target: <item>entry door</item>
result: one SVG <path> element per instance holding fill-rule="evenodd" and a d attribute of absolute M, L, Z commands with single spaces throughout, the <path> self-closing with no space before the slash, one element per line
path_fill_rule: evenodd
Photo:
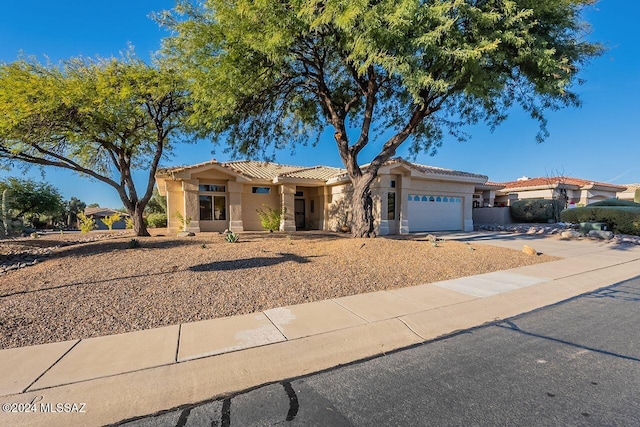
<path fill-rule="evenodd" d="M 305 230 L 305 199 L 295 199 L 295 224 L 297 230 Z"/>

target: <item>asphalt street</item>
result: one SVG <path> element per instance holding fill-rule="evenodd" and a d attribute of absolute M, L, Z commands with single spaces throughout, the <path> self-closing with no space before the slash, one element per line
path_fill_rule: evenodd
<path fill-rule="evenodd" d="M 123 423 L 127 427 L 156 426 L 259 426 L 284 425 L 339 426 L 609 426 L 640 426 L 640 279 L 636 278 L 608 288 L 501 322 L 461 332 L 455 335 L 376 358 L 305 377 L 268 385 L 223 399 L 202 402 Z"/>

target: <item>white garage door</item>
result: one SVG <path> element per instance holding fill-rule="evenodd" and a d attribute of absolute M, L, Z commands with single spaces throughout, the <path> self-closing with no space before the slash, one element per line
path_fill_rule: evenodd
<path fill-rule="evenodd" d="M 451 196 L 440 196 L 417 194 L 410 194 L 408 204 L 408 213 L 409 231 L 414 232 L 427 231 L 462 230 L 463 220 L 462 198 Z"/>

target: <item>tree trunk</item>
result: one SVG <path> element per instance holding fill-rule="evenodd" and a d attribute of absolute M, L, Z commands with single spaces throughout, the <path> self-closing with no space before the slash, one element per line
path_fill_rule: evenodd
<path fill-rule="evenodd" d="M 133 211 L 129 211 L 130 215 L 133 220 L 134 230 L 137 236 L 150 236 L 143 218 L 143 209 L 140 208 L 139 204 L 136 204 Z"/>
<path fill-rule="evenodd" d="M 352 215 L 351 230 L 353 237 L 360 238 L 372 238 L 376 237 L 374 229 L 373 206 L 373 202 L 371 194 L 371 184 L 372 180 L 365 176 L 352 178 L 353 189 L 352 202 Z"/>

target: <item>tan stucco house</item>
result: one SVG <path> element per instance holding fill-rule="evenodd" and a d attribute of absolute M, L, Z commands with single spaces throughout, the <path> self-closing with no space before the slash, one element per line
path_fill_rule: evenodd
<path fill-rule="evenodd" d="M 339 230 L 349 219 L 351 186 L 346 170 L 327 166 L 306 167 L 251 161 L 220 162 L 213 160 L 195 165 L 158 169 L 156 183 L 160 194 L 167 197 L 168 227 L 170 232 L 179 231 L 181 224 L 175 213 L 190 218 L 188 231 L 198 232 L 231 230 L 235 232 L 262 230 L 257 210 L 268 206 L 273 209 L 287 209 L 280 227 L 282 231 L 309 230 Z M 384 164 L 372 189 L 376 232 L 381 235 L 441 230 L 473 230 L 472 214 L 473 196 L 477 187 L 486 183 L 487 176 L 411 163 L 397 157 Z"/>
<path fill-rule="evenodd" d="M 543 177 L 533 178 L 523 177 L 515 181 L 494 183 L 502 188 L 496 191 L 494 202 L 496 206 L 508 205 L 515 200 L 530 199 L 561 199 L 564 195 L 568 204 L 585 205 L 611 198 L 616 198 L 618 194 L 626 190 L 625 186 L 611 184 L 570 177 Z"/>

